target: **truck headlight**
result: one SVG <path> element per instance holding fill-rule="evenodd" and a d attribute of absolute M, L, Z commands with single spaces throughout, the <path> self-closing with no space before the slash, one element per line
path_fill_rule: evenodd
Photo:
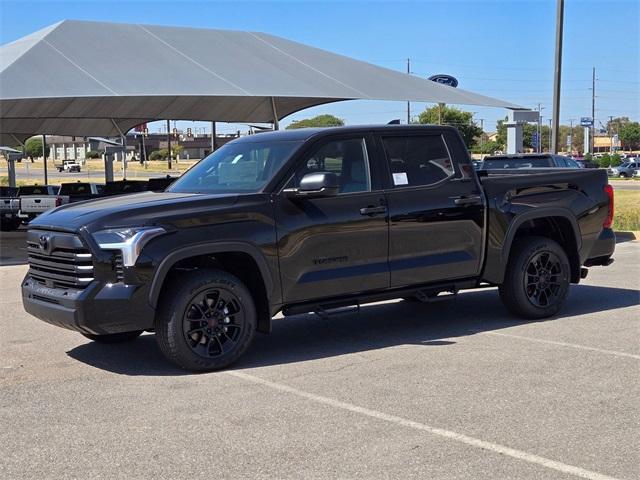
<path fill-rule="evenodd" d="M 144 246 L 153 238 L 167 232 L 162 227 L 135 227 L 133 228 L 119 228 L 103 230 L 96 232 L 92 234 L 96 242 L 102 250 L 116 250 L 121 252 L 124 266 L 129 267 L 134 266 Z"/>

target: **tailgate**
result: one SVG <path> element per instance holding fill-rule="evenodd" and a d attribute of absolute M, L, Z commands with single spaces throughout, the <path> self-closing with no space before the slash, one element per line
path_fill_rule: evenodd
<path fill-rule="evenodd" d="M 5 213 L 18 211 L 19 207 L 19 200 L 16 198 L 0 198 L 0 212 Z"/>
<path fill-rule="evenodd" d="M 20 200 L 20 210 L 25 213 L 40 213 L 54 208 L 59 205 L 58 200 L 59 196 L 23 196 Z"/>

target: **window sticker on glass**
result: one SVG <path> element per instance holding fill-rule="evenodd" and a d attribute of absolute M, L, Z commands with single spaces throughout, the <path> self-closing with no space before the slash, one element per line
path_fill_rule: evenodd
<path fill-rule="evenodd" d="M 393 179 L 394 185 L 405 185 L 409 184 L 407 174 L 404 172 L 396 172 L 398 173 L 393 173 Z"/>

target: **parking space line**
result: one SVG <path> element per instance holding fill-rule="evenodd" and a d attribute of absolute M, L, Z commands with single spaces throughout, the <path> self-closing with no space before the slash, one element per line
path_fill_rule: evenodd
<path fill-rule="evenodd" d="M 307 392 L 287 385 L 274 382 L 239 371 L 228 371 L 224 373 L 244 380 L 326 405 L 416 430 L 422 431 L 474 447 L 505 455 L 516 459 L 578 477 L 593 480 L 617 480 L 616 478 L 574 466 L 502 445 L 472 437 L 452 431 L 435 427 L 389 414 Z"/>
<path fill-rule="evenodd" d="M 524 340 L 533 342 L 542 343 L 566 347 L 596 352 L 621 357 L 634 358 L 632 359 L 640 360 L 640 355 L 617 351 L 602 349 L 576 344 L 564 342 L 549 340 L 517 335 L 495 332 L 478 332 L 478 334 L 485 335 L 491 335 Z"/>

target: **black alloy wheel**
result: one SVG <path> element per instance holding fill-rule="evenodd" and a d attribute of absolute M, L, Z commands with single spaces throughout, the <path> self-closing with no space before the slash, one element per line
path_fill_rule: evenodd
<path fill-rule="evenodd" d="M 230 290 L 223 288 L 206 288 L 191 299 L 183 315 L 183 331 L 186 341 L 193 352 L 205 358 L 214 358 L 222 356 L 236 347 L 242 336 L 242 331 L 244 327 L 244 310 L 238 297 Z"/>
<path fill-rule="evenodd" d="M 563 281 L 562 277 L 563 271 L 561 262 L 557 255 L 549 251 L 543 251 L 534 255 L 530 260 L 523 278 L 525 290 L 530 302 L 536 307 L 545 308 L 555 303 L 562 292 Z"/>
<path fill-rule="evenodd" d="M 519 239 L 512 246 L 503 282 L 499 287 L 500 298 L 510 312 L 525 319 L 538 319 L 550 317 L 559 312 L 563 305 L 567 296 L 570 284 L 571 270 L 567 254 L 559 244 L 553 240 L 545 237 L 532 236 Z"/>
<path fill-rule="evenodd" d="M 156 340 L 163 354 L 171 361 L 185 370 L 200 372 L 212 371 L 225 368 L 237 360 L 249 347 L 254 336 L 257 322 L 255 305 L 249 289 L 236 277 L 225 271 L 214 269 L 199 269 L 173 274 L 163 288 L 155 320 Z"/>

